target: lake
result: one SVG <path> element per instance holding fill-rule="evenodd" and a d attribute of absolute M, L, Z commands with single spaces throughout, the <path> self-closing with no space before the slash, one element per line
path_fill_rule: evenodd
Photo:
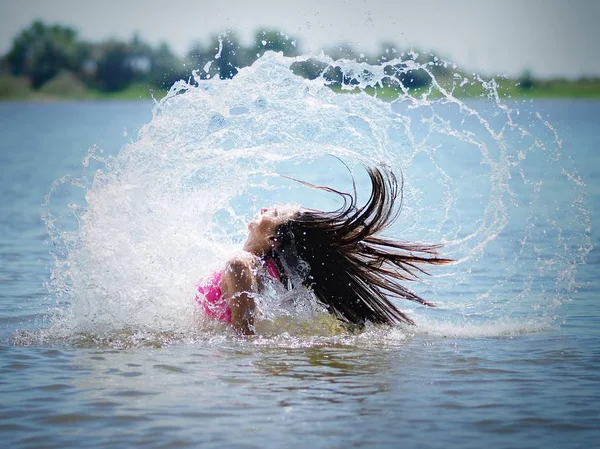
<path fill-rule="evenodd" d="M 465 101 L 466 110 L 448 104 L 383 106 L 369 97 L 318 92 L 274 95 L 268 76 L 254 73 L 265 85 L 244 93 L 229 84 L 219 91 L 179 95 L 154 112 L 149 102 L 0 103 L 1 206 L 0 211 L 0 428 L 5 447 L 315 447 L 468 447 L 570 448 L 593 447 L 600 437 L 600 373 L 599 251 L 600 101 L 550 100 L 508 102 L 513 126 L 495 102 Z M 202 317 L 193 301 L 194 283 L 239 247 L 247 222 L 261 205 L 289 200 L 329 207 L 336 201 L 276 176 L 275 172 L 345 190 L 351 189 L 351 177 L 332 154 L 353 167 L 360 199 L 368 195 L 360 164 L 378 159 L 405 175 L 404 204 L 400 220 L 389 232 L 396 237 L 445 244 L 444 254 L 458 260 L 412 287 L 439 306 L 434 309 L 398 303 L 417 323 L 415 327 L 369 328 L 355 335 L 335 330 L 332 320 L 265 323 L 262 334 L 245 339 Z M 279 88 L 311 90 L 288 80 Z"/>

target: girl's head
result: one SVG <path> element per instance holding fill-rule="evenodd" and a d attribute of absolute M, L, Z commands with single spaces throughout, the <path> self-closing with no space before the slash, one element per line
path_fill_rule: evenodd
<path fill-rule="evenodd" d="M 286 205 L 272 208 L 262 208 L 258 214 L 248 224 L 248 237 L 244 246 L 244 250 L 259 254 L 265 254 L 279 245 L 276 237 L 278 228 L 283 224 L 287 222 L 298 213 L 299 208 L 295 206 Z"/>

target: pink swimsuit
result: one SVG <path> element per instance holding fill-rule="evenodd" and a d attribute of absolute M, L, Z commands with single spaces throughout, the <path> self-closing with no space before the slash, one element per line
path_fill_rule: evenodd
<path fill-rule="evenodd" d="M 221 283 L 223 270 L 214 272 L 211 276 L 200 281 L 197 286 L 196 300 L 203 308 L 207 316 L 214 318 L 227 323 L 231 323 L 231 311 L 225 299 L 222 298 Z M 274 279 L 280 281 L 280 276 L 277 267 L 272 259 L 265 259 L 264 265 L 269 275 Z"/>

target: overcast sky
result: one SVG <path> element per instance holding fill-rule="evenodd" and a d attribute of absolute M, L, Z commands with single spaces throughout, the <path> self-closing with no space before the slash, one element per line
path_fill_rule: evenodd
<path fill-rule="evenodd" d="M 176 53 L 183 55 L 195 41 L 203 41 L 213 34 L 229 29 L 236 30 L 245 42 L 249 43 L 253 32 L 260 27 L 275 28 L 299 39 L 303 51 L 318 51 L 325 43 L 351 43 L 358 50 L 367 53 L 378 49 L 382 41 L 395 42 L 400 50 L 413 47 L 435 52 L 465 69 L 488 75 L 499 74 L 517 75 L 528 68 L 537 76 L 563 76 L 600 75 L 600 0 L 446 0 L 346 0 L 229 0 L 193 1 L 171 0 L 0 0 L 0 55 L 7 52 L 15 35 L 34 20 L 73 26 L 82 38 L 97 41 L 112 37 L 128 39 L 136 32 L 150 44 L 166 41 Z"/>

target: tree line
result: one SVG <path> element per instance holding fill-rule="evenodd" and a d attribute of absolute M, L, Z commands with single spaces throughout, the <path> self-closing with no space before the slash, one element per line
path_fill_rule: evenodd
<path fill-rule="evenodd" d="M 178 80 L 190 78 L 192 70 L 196 70 L 204 78 L 218 77 L 224 79 L 234 77 L 241 68 L 250 65 L 267 51 L 281 52 L 286 56 L 296 56 L 302 53 L 298 39 L 277 30 L 259 30 L 255 32 L 253 42 L 249 45 L 244 46 L 235 32 L 229 31 L 213 36 L 206 42 L 197 41 L 183 58 L 174 54 L 166 43 L 153 46 L 145 42 L 136 33 L 129 41 L 110 39 L 100 42 L 90 42 L 80 39 L 75 29 L 57 24 L 50 25 L 37 21 L 17 34 L 10 49 L 0 60 L 0 72 L 10 73 L 15 76 L 28 78 L 33 88 L 38 89 L 62 73 L 67 72 L 72 74 L 89 88 L 107 92 L 121 91 L 136 82 L 143 82 L 155 88 L 165 90 Z M 314 59 L 295 63 L 291 66 L 295 73 L 310 79 L 322 77 L 333 85 L 356 84 L 360 76 L 346 75 L 339 66 Z M 358 53 L 348 44 L 330 46 L 323 51 L 335 61 L 342 58 L 376 64 L 381 64 L 401 55 L 392 43 L 384 43 L 376 54 L 367 56 Z M 405 88 L 426 87 L 432 79 L 423 69 L 407 70 L 405 63 L 389 68 L 390 79 L 401 82 Z M 436 76 L 449 74 L 449 69 L 432 54 L 410 52 L 403 56 L 406 62 L 413 60 L 426 65 Z"/>

